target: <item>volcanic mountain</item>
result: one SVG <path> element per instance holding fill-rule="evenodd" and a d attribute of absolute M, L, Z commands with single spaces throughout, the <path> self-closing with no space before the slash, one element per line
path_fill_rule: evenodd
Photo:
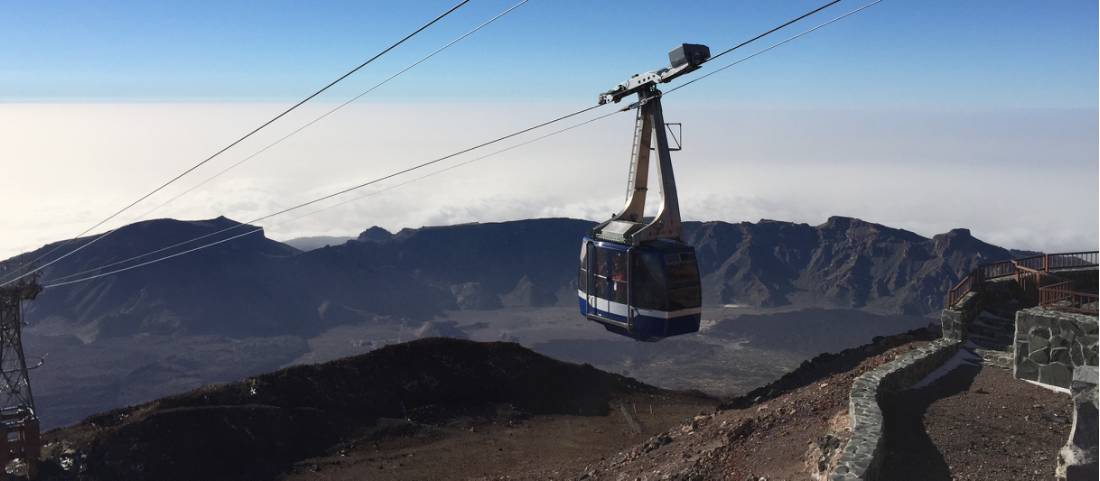
<path fill-rule="evenodd" d="M 685 226 L 685 239 L 697 248 L 706 291 L 704 297 L 712 302 L 773 306 L 795 304 L 853 308 L 873 307 L 884 311 L 911 314 L 925 314 L 941 309 L 943 295 L 960 276 L 974 268 L 977 263 L 1013 257 L 1009 251 L 978 240 L 965 229 L 956 229 L 929 239 L 908 231 L 845 217 L 832 217 L 820 226 L 765 220 L 755 223 L 730 224 L 722 222 L 690 223 Z"/>
<path fill-rule="evenodd" d="M 570 305 L 574 302 L 578 239 L 592 227 L 592 222 L 569 219 L 537 219 L 506 222 L 405 229 L 393 234 L 375 226 L 353 240 L 304 252 L 265 237 L 259 232 L 180 257 L 87 282 L 47 289 L 26 311 L 29 322 L 78 335 L 87 342 L 100 337 L 139 334 L 211 334 L 232 336 L 307 335 L 343 323 L 392 319 L 426 319 L 448 309 L 492 309 L 510 306 Z M 833 217 L 820 226 L 765 220 L 755 223 L 685 222 L 684 239 L 698 248 L 706 304 L 867 308 L 886 313 L 927 314 L 941 308 L 943 293 L 976 263 L 1013 257 L 1011 251 L 982 242 L 961 228 L 928 239 L 911 232 L 846 217 Z M 213 234 L 199 243 L 226 238 L 252 228 L 222 217 L 204 221 L 153 220 L 130 225 L 41 272 L 44 284 L 198 236 Z M 10 269 L 53 248 L 52 244 L 0 264 Z M 178 252 L 200 244 L 193 243 L 166 250 L 163 254 Z M 114 267 L 124 267 L 156 257 L 150 256 Z"/>

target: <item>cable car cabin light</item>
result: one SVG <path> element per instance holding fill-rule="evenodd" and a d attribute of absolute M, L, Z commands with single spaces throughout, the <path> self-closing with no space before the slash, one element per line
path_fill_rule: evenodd
<path fill-rule="evenodd" d="M 634 246 L 584 237 L 582 246 L 578 282 L 579 307 L 582 315 L 601 323 L 610 331 L 644 341 L 655 341 L 665 337 L 698 332 L 701 316 L 701 294 L 699 273 L 694 248 L 679 241 L 662 239 Z"/>
<path fill-rule="evenodd" d="M 634 76 L 599 97 L 601 103 L 618 102 L 627 95 L 637 94 L 639 98 L 626 204 L 623 211 L 593 228 L 591 234 L 582 240 L 578 281 L 579 309 L 586 318 L 601 323 L 609 331 L 644 341 L 656 341 L 666 337 L 698 332 L 701 318 L 701 282 L 694 248 L 681 240 L 681 222 L 668 142 L 661 104 L 661 93 L 655 86 L 699 68 L 710 56 L 709 49 L 702 45 L 685 44 L 669 53 L 671 67 Z M 647 220 L 644 215 L 651 151 L 657 153 L 657 171 L 661 189 L 661 205 L 656 217 Z"/>

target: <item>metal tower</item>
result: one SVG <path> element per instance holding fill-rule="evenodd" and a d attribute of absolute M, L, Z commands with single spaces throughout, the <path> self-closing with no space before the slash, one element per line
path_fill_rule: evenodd
<path fill-rule="evenodd" d="M 22 301 L 34 299 L 43 288 L 32 280 L 0 287 L 0 470 L 16 457 L 25 461 L 32 476 L 41 450 L 39 423 L 35 408 L 22 341 Z"/>

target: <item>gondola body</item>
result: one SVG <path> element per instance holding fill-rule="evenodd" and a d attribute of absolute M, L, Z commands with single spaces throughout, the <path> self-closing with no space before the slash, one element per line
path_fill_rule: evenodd
<path fill-rule="evenodd" d="M 667 132 L 657 85 L 699 68 L 710 56 L 708 48 L 702 45 L 684 44 L 669 53 L 670 67 L 634 76 L 600 96 L 600 103 L 617 102 L 630 95 L 637 95 L 638 101 L 629 107 L 637 110 L 626 200 L 623 209 L 608 220 L 599 224 L 582 240 L 578 281 L 578 298 L 581 314 L 590 320 L 600 323 L 610 331 L 642 341 L 655 341 L 671 336 L 691 333 L 699 331 L 701 312 L 701 282 L 694 248 L 681 240 L 681 220 Z M 661 195 L 658 211 L 652 218 L 645 215 L 651 159 L 653 155 Z"/>
<path fill-rule="evenodd" d="M 671 336 L 698 332 L 701 316 L 701 294 L 699 273 L 694 248 L 677 240 L 659 239 L 634 246 L 585 237 L 582 242 L 578 280 L 578 301 L 581 314 L 590 320 L 600 323 L 609 331 L 643 341 L 655 341 Z"/>

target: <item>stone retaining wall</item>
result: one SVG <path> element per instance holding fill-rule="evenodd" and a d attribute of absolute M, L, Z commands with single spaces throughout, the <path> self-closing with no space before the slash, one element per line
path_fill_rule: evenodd
<path fill-rule="evenodd" d="M 886 393 L 904 389 L 918 382 L 943 364 L 956 353 L 962 342 L 957 339 L 942 338 L 926 345 L 912 350 L 899 356 L 894 360 L 865 373 L 854 381 L 850 392 L 849 409 L 851 437 L 843 449 L 835 468 L 828 478 L 832 481 L 876 480 L 885 454 L 884 421 L 880 403 Z"/>
<path fill-rule="evenodd" d="M 1074 406 L 1073 423 L 1069 438 L 1059 454 L 1056 478 L 1060 480 L 1073 481 L 1096 481 L 1100 475 L 1097 426 L 1098 420 L 1098 369 L 1093 366 L 1075 368 L 1071 389 Z"/>
<path fill-rule="evenodd" d="M 1097 317 L 1040 308 L 1032 308 L 1018 311 L 1016 315 L 1014 376 L 1019 379 L 1029 380 L 1069 389 L 1072 380 L 1074 369 L 1083 366 L 1097 366 L 1098 351 L 1097 346 L 1098 324 Z"/>
<path fill-rule="evenodd" d="M 944 338 L 962 341 L 966 340 L 967 332 L 967 327 L 971 321 L 975 319 L 981 311 L 981 305 L 979 293 L 972 292 L 967 294 L 954 306 L 949 306 L 944 308 L 941 313 L 941 324 L 942 334 Z"/>

